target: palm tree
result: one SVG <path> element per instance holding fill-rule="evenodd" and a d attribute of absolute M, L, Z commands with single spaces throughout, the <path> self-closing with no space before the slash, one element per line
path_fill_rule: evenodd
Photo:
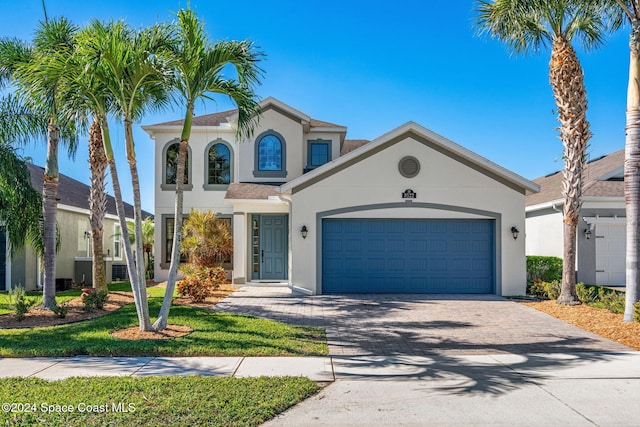
<path fill-rule="evenodd" d="M 141 331 L 152 330 L 147 301 L 142 243 L 142 225 L 140 189 L 132 127 L 133 122 L 137 120 L 150 108 L 159 108 L 166 105 L 168 99 L 167 86 L 168 76 L 165 71 L 161 53 L 170 41 L 166 26 L 157 25 L 137 31 L 133 30 L 122 21 L 105 24 L 94 20 L 82 40 L 82 51 L 87 63 L 87 72 L 97 79 L 108 92 L 118 116 L 122 119 L 124 125 L 126 153 L 132 180 L 134 205 L 135 259 L 129 240 L 118 176 L 109 135 L 105 130 L 107 126 L 106 120 L 101 121 L 105 151 L 109 165 L 120 224 L 124 239 L 125 254 Z"/>
<path fill-rule="evenodd" d="M 177 167 L 174 219 L 174 232 L 171 261 L 163 304 L 158 318 L 154 324 L 154 329 L 161 330 L 166 327 L 178 270 L 182 232 L 183 188 L 187 149 L 190 137 L 195 102 L 214 94 L 221 94 L 230 97 L 238 107 L 238 135 L 242 136 L 251 134 L 260 111 L 252 86 L 258 83 L 261 71 L 257 64 L 262 54 L 256 50 L 252 42 L 244 41 L 223 41 L 210 45 L 206 35 L 203 24 L 192 10 L 183 9 L 178 12 L 178 23 L 177 28 L 178 40 L 172 52 L 171 59 L 174 70 L 174 85 L 186 107 L 185 116 L 179 149 Z M 236 69 L 237 80 L 224 78 L 221 71 L 229 65 Z"/>
<path fill-rule="evenodd" d="M 206 267 L 220 266 L 224 260 L 233 254 L 233 238 L 228 221 L 218 219 L 213 212 L 209 211 L 204 212 L 192 209 L 183 226 L 184 239 L 181 244 L 181 252 L 187 255 L 189 264 L 199 268 Z"/>
<path fill-rule="evenodd" d="M 58 162 L 58 146 L 61 140 L 68 143 L 71 156 L 75 152 L 76 140 L 73 122 L 64 116 L 62 106 L 65 100 L 60 97 L 59 86 L 63 77 L 59 64 L 71 56 L 74 48 L 74 34 L 78 29 L 66 19 L 61 18 L 41 23 L 35 34 L 33 48 L 14 40 L 3 40 L 4 47 L 0 47 L 0 74 L 10 77 L 17 85 L 18 93 L 34 112 L 47 118 L 47 155 L 44 174 L 43 195 L 44 239 L 44 283 L 42 308 L 51 309 L 56 306 L 55 295 L 55 264 L 57 231 L 56 227 L 58 183 L 59 179 Z"/>
<path fill-rule="evenodd" d="M 582 68 L 571 42 L 580 41 L 586 49 L 599 45 L 606 28 L 606 22 L 595 0 L 495 0 L 491 1 L 479 1 L 477 22 L 481 30 L 497 38 L 515 52 L 537 51 L 551 45 L 551 57 L 549 65 L 549 77 L 557 107 L 560 135 L 564 148 L 563 190 L 564 242 L 562 288 L 558 303 L 571 305 L 580 303 L 576 293 L 576 282 L 575 273 L 577 228 L 580 212 L 584 161 L 586 147 L 591 135 L 586 117 L 587 101 Z"/>
<path fill-rule="evenodd" d="M 42 214 L 42 196 L 31 186 L 31 177 L 26 163 L 18 154 L 13 144 L 31 138 L 39 133 L 43 136 L 46 122 L 39 117 L 35 116 L 13 96 L 8 96 L 0 100 L 0 218 L 4 228 L 8 233 L 10 250 L 12 255 L 29 242 L 38 254 L 42 255 L 44 251 L 41 232 Z"/>
<path fill-rule="evenodd" d="M 630 24 L 630 63 L 627 95 L 625 157 L 624 172 L 624 184 L 626 219 L 626 304 L 623 318 L 626 323 L 634 320 L 634 304 L 640 300 L 640 172 L 638 165 L 640 161 L 640 88 L 637 83 L 640 79 L 640 0 L 602 0 L 604 8 L 603 16 L 612 20 L 613 28 L 618 28 L 624 20 Z"/>
<path fill-rule="evenodd" d="M 146 257 L 145 262 L 145 270 L 147 274 L 152 266 L 151 261 L 151 253 L 153 252 L 155 227 L 153 219 L 149 217 L 142 221 L 142 245 L 143 251 Z M 134 224 L 128 221 L 127 224 L 129 235 L 129 239 L 132 244 L 135 244 L 135 235 Z M 144 278 L 148 278 L 146 274 Z"/>
<path fill-rule="evenodd" d="M 105 187 L 105 173 L 108 163 L 104 148 L 99 115 L 93 114 L 93 121 L 89 130 L 89 162 L 91 175 L 90 182 L 90 193 L 89 198 L 91 233 L 92 237 L 92 281 L 94 289 L 108 290 L 106 279 L 104 264 L 103 241 L 103 227 L 107 209 L 106 207 L 107 201 Z"/>

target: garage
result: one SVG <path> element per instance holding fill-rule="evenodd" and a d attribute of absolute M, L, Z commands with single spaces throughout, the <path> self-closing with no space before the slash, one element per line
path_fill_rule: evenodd
<path fill-rule="evenodd" d="M 495 221 L 486 219 L 327 219 L 322 220 L 322 293 L 439 293 L 478 294 L 495 292 Z"/>
<path fill-rule="evenodd" d="M 596 229 L 596 282 L 599 285 L 614 286 L 624 286 L 626 282 L 626 228 L 624 224 L 597 224 Z"/>

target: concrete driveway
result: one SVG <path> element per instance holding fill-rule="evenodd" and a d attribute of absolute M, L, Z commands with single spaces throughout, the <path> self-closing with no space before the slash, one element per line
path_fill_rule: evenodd
<path fill-rule="evenodd" d="M 247 287 L 242 288 L 215 306 L 214 310 L 246 314 L 297 325 L 326 328 L 330 356 L 358 356 L 365 355 L 388 356 L 412 356 L 494 354 L 559 353 L 629 351 L 627 347 L 582 330 L 521 304 L 493 295 L 419 295 L 415 294 L 292 296 L 287 287 Z"/>

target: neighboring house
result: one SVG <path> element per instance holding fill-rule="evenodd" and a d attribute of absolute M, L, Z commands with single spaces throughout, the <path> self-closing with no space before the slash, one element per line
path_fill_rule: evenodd
<path fill-rule="evenodd" d="M 234 283 L 261 282 L 286 282 L 298 291 L 311 294 L 334 293 L 466 293 L 525 294 L 524 215 L 525 195 L 539 190 L 537 185 L 410 121 L 373 141 L 346 139 L 346 127 L 315 119 L 271 97 L 261 102 L 263 114 L 253 137 L 242 142 L 235 139 L 236 110 L 195 117 L 189 146 L 188 181 L 184 197 L 185 215 L 192 209 L 212 211 L 233 223 L 234 255 L 229 265 Z M 155 280 L 166 280 L 170 257 L 175 189 L 175 161 L 182 120 L 142 127 L 156 142 L 156 253 Z M 512 226 L 521 231 L 521 238 L 513 239 Z"/>
<path fill-rule="evenodd" d="M 617 286 L 625 285 L 626 224 L 623 171 L 624 173 L 624 149 L 587 162 L 584 173 L 582 205 L 577 236 L 577 280 L 589 284 Z M 527 196 L 526 205 L 526 221 L 527 225 L 526 250 L 527 255 L 563 256 L 563 218 L 562 171 L 533 180 L 542 187 L 539 193 Z"/>
<path fill-rule="evenodd" d="M 90 286 L 92 282 L 92 272 L 91 229 L 89 221 L 89 193 L 90 187 L 80 182 L 61 174 L 59 181 L 57 223 L 60 235 L 60 250 L 56 256 L 56 281 L 58 285 L 68 285 L 72 281 Z M 0 291 L 21 284 L 28 290 L 34 290 L 41 287 L 42 273 L 40 260 L 33 250 L 28 246 L 21 250 L 11 259 L 8 252 L 7 241 L 4 231 L 0 231 L 0 247 L 4 248 L 4 253 L 0 252 Z M 107 282 L 127 278 L 127 272 L 121 233 L 115 206 L 115 199 L 111 196 L 107 196 L 107 213 L 104 225 L 104 249 Z M 32 164 L 28 164 L 32 185 L 38 192 L 42 193 L 44 168 Z M 124 204 L 128 220 L 133 221 L 133 206 Z M 147 217 L 152 215 L 143 211 L 143 216 Z"/>

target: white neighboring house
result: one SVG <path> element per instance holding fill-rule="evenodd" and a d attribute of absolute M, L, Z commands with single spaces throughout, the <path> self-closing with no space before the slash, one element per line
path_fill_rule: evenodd
<path fill-rule="evenodd" d="M 587 162 L 584 174 L 583 199 L 577 238 L 577 280 L 584 283 L 614 286 L 623 286 L 625 281 L 626 231 L 626 215 L 624 195 L 624 149 Z M 526 243 L 526 254 L 563 257 L 563 219 L 562 172 L 557 172 L 534 180 L 542 188 L 539 193 L 527 196 L 526 219 L 527 230 Z"/>
<path fill-rule="evenodd" d="M 539 191 L 539 186 L 411 121 L 372 141 L 345 139 L 347 128 L 318 120 L 270 97 L 261 102 L 263 114 L 252 139 L 238 142 L 235 137 L 236 110 L 195 117 L 190 142 L 184 213 L 188 214 L 191 208 L 212 211 L 232 222 L 235 254 L 228 264 L 234 283 L 285 282 L 302 293 L 486 293 L 502 295 L 525 294 L 525 195 Z M 182 120 L 142 127 L 155 141 L 156 280 L 167 279 L 172 235 L 175 188 L 175 155 L 182 127 Z M 520 237 L 514 238 L 513 228 L 520 231 Z"/>

